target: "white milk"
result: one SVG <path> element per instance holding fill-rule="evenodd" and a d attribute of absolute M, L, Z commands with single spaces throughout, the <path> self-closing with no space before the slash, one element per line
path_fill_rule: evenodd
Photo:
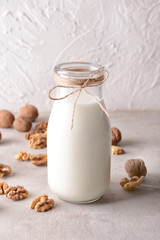
<path fill-rule="evenodd" d="M 110 122 L 108 117 L 106 116 L 97 103 L 92 97 L 83 92 L 82 93 L 76 105 L 73 129 L 71 131 L 71 126 L 74 98 L 70 97 L 64 100 L 59 100 L 54 102 L 48 125 L 47 138 L 48 160 L 48 178 L 49 186 L 58 197 L 67 201 L 74 202 L 89 202 L 98 199 L 105 194 L 110 182 L 110 160 L 111 138 Z M 101 102 L 104 105 L 103 99 Z"/>

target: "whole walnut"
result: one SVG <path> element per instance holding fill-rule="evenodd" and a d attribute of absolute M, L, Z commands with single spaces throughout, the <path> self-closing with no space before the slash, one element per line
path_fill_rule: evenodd
<path fill-rule="evenodd" d="M 30 130 L 32 125 L 33 124 L 29 121 L 28 121 L 20 116 L 16 118 L 13 124 L 14 128 L 18 131 L 22 132 L 26 132 Z"/>
<path fill-rule="evenodd" d="M 128 174 L 129 177 L 137 176 L 139 177 L 143 176 L 145 177 L 147 173 L 147 169 L 143 160 L 141 159 L 130 159 L 126 161 L 125 165 L 125 169 Z"/>
<path fill-rule="evenodd" d="M 10 128 L 12 126 L 14 119 L 15 119 L 13 114 L 10 112 L 6 110 L 0 110 L 0 127 L 5 128 Z"/>
<path fill-rule="evenodd" d="M 27 105 L 23 106 L 20 110 L 20 116 L 27 120 L 34 121 L 35 121 L 35 120 L 38 116 L 38 112 L 37 108 L 32 105 Z"/>
<path fill-rule="evenodd" d="M 0 133 L 0 142 L 2 138 L 2 136 L 1 131 Z"/>
<path fill-rule="evenodd" d="M 122 136 L 121 138 L 121 133 L 119 129 L 115 127 L 112 127 L 112 145 L 117 145 L 118 143 L 119 141 L 120 143 Z"/>

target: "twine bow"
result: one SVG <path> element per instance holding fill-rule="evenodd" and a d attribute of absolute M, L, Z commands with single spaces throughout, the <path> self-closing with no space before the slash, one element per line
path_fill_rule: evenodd
<path fill-rule="evenodd" d="M 80 82 L 77 82 L 77 79 L 75 79 L 67 78 L 67 80 L 61 77 L 58 77 L 57 80 L 58 83 L 62 83 L 55 86 L 49 90 L 48 97 L 52 100 L 62 100 L 78 92 L 78 94 L 76 98 L 74 103 L 72 117 L 71 130 L 73 129 L 74 119 L 76 105 L 81 93 L 82 89 L 89 95 L 94 98 L 106 115 L 109 116 L 106 110 L 98 99 L 97 97 L 92 94 L 87 90 L 86 91 L 86 87 L 93 87 L 98 86 L 102 84 L 106 81 L 109 76 L 109 74 L 107 70 L 102 69 L 97 71 L 90 75 L 88 79 L 84 79 L 78 80 Z M 72 88 L 76 89 L 74 90 L 68 94 L 62 97 L 56 98 L 51 97 L 50 95 L 52 91 L 56 89 L 57 88 Z M 96 78 L 92 78 L 97 74 L 102 72 L 103 72 L 107 75 L 106 76 L 102 75 L 103 76 Z"/>

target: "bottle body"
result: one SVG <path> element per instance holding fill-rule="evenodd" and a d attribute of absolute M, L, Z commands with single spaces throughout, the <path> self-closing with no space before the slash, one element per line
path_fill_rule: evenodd
<path fill-rule="evenodd" d="M 47 134 L 48 173 L 48 182 L 50 187 L 57 196 L 62 199 L 71 202 L 83 203 L 95 201 L 104 195 L 109 185 L 110 179 L 110 163 L 111 141 L 111 132 L 110 121 L 109 119 L 94 99 L 82 91 L 81 95 L 76 105 L 75 112 L 73 129 L 71 130 L 72 115 L 75 98 L 69 97 L 60 101 L 54 101 L 52 111 L 49 120 Z M 102 98 L 100 101 L 104 107 L 104 102 Z"/>

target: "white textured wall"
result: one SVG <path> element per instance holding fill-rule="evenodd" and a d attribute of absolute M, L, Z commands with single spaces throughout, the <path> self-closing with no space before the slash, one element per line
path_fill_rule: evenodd
<path fill-rule="evenodd" d="M 58 63 L 66 61 L 90 61 L 95 63 L 99 63 L 106 66 L 110 73 L 110 78 L 106 84 L 105 89 L 105 98 L 107 107 L 111 110 L 141 110 L 160 109 L 160 1 L 156 0 L 49 0 L 0 0 L 0 108 L 17 109 L 25 103 L 32 103 L 43 109 L 50 109 L 51 104 L 47 97 L 48 90 L 53 84 L 53 66 Z"/>

